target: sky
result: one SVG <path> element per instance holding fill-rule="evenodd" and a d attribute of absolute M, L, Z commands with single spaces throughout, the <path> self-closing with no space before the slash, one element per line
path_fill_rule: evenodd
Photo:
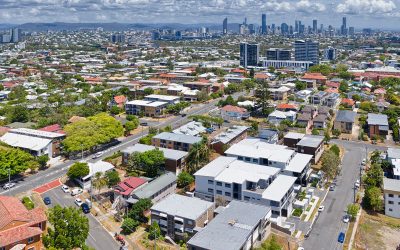
<path fill-rule="evenodd" d="M 17 24 L 29 22 L 95 22 L 148 23 L 222 23 L 223 18 L 228 17 L 229 22 L 234 23 L 243 22 L 245 16 L 249 23 L 261 24 L 261 13 L 267 13 L 267 24 L 275 23 L 280 25 L 283 21 L 291 25 L 297 19 L 308 25 L 312 25 L 312 19 L 316 19 L 326 26 L 330 24 L 339 28 L 343 16 L 347 17 L 348 26 L 353 26 L 357 28 L 364 28 L 368 27 L 386 29 L 400 29 L 400 0 L 285 0 L 0 0 L 0 23 L 10 23 Z"/>

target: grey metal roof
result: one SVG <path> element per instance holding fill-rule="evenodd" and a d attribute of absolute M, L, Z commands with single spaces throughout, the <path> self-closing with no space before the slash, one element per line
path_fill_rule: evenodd
<path fill-rule="evenodd" d="M 387 151 L 387 157 L 391 159 L 400 159 L 400 148 L 393 148 L 389 147 Z"/>
<path fill-rule="evenodd" d="M 353 111 L 347 110 L 339 110 L 337 113 L 335 121 L 342 122 L 349 122 L 354 123 L 357 113 Z"/>
<path fill-rule="evenodd" d="M 324 137 L 323 136 L 313 135 L 305 135 L 297 144 L 297 146 L 314 147 L 314 148 L 319 146 L 323 141 Z"/>
<path fill-rule="evenodd" d="M 184 143 L 193 144 L 200 142 L 203 139 L 200 137 L 192 136 L 190 135 L 178 134 L 167 132 L 163 132 L 159 134 L 153 137 L 153 138 L 162 140 L 166 140 Z"/>
<path fill-rule="evenodd" d="M 382 114 L 378 114 L 370 113 L 368 115 L 368 120 L 367 118 L 368 125 L 373 125 L 388 126 L 388 119 L 387 115 Z"/>
<path fill-rule="evenodd" d="M 250 203 L 241 201 L 234 200 L 229 203 L 229 205 L 219 214 L 202 230 L 195 235 L 188 241 L 188 245 L 194 247 L 198 247 L 202 249 L 223 250 L 232 250 L 241 249 L 260 221 L 266 217 L 270 211 L 270 207 Z"/>
<path fill-rule="evenodd" d="M 157 149 L 163 152 L 164 153 L 164 157 L 169 160 L 178 160 L 183 158 L 187 156 L 188 152 L 177 150 L 170 149 L 166 148 L 157 148 L 153 146 L 149 145 L 141 144 L 136 144 L 132 146 L 125 149 L 120 152 L 124 153 L 131 154 L 135 152 L 143 153 L 144 152 L 152 150 Z"/>
<path fill-rule="evenodd" d="M 400 192 L 400 180 L 385 178 L 383 179 L 384 189 L 386 191 L 391 191 Z"/>
<path fill-rule="evenodd" d="M 214 143 L 221 142 L 225 144 L 229 143 L 230 141 L 234 139 L 241 134 L 246 131 L 249 127 L 245 126 L 238 126 L 234 125 L 224 132 L 223 132 L 219 134 L 212 140 L 212 144 Z"/>
<path fill-rule="evenodd" d="M 177 178 L 175 174 L 171 172 L 167 172 L 159 177 L 133 192 L 132 196 L 136 197 L 140 199 L 147 198 L 149 198 L 158 192 L 162 189 L 175 182 L 176 182 Z"/>
<path fill-rule="evenodd" d="M 198 198 L 185 196 L 176 194 L 172 194 L 162 200 L 151 207 L 151 211 L 152 210 L 174 216 L 194 220 L 196 220 L 210 208 L 214 205 L 212 202 L 205 201 Z"/>

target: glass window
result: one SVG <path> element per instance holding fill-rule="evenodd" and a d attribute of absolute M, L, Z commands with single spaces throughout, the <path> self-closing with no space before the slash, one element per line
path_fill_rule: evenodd
<path fill-rule="evenodd" d="M 216 190 L 216 192 L 217 194 L 222 195 L 222 191 L 220 190 Z"/>
<path fill-rule="evenodd" d="M 394 204 L 394 202 L 392 201 L 388 201 L 389 204 Z"/>
<path fill-rule="evenodd" d="M 229 192 L 225 192 L 225 196 L 227 196 L 231 197 L 231 193 Z"/>
<path fill-rule="evenodd" d="M 208 184 L 213 184 L 214 183 L 213 180 L 208 180 Z"/>
<path fill-rule="evenodd" d="M 208 187 L 208 192 L 213 193 L 213 189 L 209 188 Z"/>
<path fill-rule="evenodd" d="M 388 194 L 388 198 L 389 197 L 393 198 L 395 196 L 392 194 Z"/>
<path fill-rule="evenodd" d="M 217 187 L 218 186 L 222 186 L 222 182 L 216 182 Z"/>
<path fill-rule="evenodd" d="M 34 241 L 34 237 L 29 237 L 28 239 L 28 243 L 32 243 Z"/>
<path fill-rule="evenodd" d="M 231 184 L 229 183 L 225 183 L 225 187 L 227 188 L 231 188 Z"/>

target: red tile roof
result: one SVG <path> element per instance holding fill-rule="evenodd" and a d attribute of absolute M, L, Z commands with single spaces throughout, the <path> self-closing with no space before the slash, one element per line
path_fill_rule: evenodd
<path fill-rule="evenodd" d="M 316 80 L 325 80 L 328 78 L 320 73 L 305 73 L 305 75 L 301 78 L 305 79 Z"/>
<path fill-rule="evenodd" d="M 386 94 L 386 90 L 382 88 L 379 88 L 374 90 L 374 94 Z"/>
<path fill-rule="evenodd" d="M 277 107 L 277 109 L 297 109 L 297 106 L 292 104 L 282 103 L 283 104 L 278 104 Z"/>
<path fill-rule="evenodd" d="M 39 223 L 47 221 L 44 210 L 41 208 L 36 208 L 32 210 L 27 210 L 23 204 L 18 199 L 14 197 L 4 196 L 0 196 L 0 246 L 8 245 L 28 238 L 42 233 L 42 230 L 36 226 Z M 12 226 L 13 222 L 18 226 Z M 1 230 L 5 228 L 9 229 Z"/>
<path fill-rule="evenodd" d="M 118 184 L 115 189 L 116 192 L 122 195 L 128 195 L 134 190 L 147 182 L 146 180 L 138 177 L 130 177 L 126 179 Z"/>
<path fill-rule="evenodd" d="M 232 112 L 241 113 L 245 113 L 248 111 L 244 108 L 243 108 L 235 106 L 229 105 L 224 106 L 221 110 L 222 110 L 226 112 Z"/>
<path fill-rule="evenodd" d="M 127 98 L 123 95 L 118 95 L 120 96 L 116 96 L 115 95 L 114 100 L 117 104 L 124 104 L 126 102 Z"/>
<path fill-rule="evenodd" d="M 343 98 L 341 102 L 342 104 L 346 104 L 350 106 L 353 106 L 355 103 L 355 101 L 351 99 L 345 98 Z"/>
<path fill-rule="evenodd" d="M 42 131 L 53 132 L 65 134 L 65 133 L 62 129 L 61 125 L 57 124 L 52 124 L 54 125 L 50 125 L 39 129 L 38 130 Z"/>
<path fill-rule="evenodd" d="M 237 73 L 243 73 L 241 74 L 248 72 L 244 69 L 243 69 L 238 68 L 234 69 L 230 72 Z"/>
<path fill-rule="evenodd" d="M 335 88 L 339 88 L 340 87 L 340 83 L 339 82 L 335 82 L 329 81 L 326 83 L 326 86 Z"/>
<path fill-rule="evenodd" d="M 325 92 L 330 93 L 338 93 L 339 92 L 338 89 L 334 88 L 329 88 L 325 90 Z"/>

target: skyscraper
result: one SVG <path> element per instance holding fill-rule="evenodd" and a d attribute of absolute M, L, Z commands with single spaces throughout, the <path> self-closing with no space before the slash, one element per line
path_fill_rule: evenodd
<path fill-rule="evenodd" d="M 21 37 L 21 30 L 18 28 L 13 28 L 11 31 L 11 42 L 14 43 L 18 43 L 20 41 Z"/>
<path fill-rule="evenodd" d="M 288 24 L 284 23 L 282 23 L 281 26 L 281 32 L 284 36 L 285 35 L 289 34 L 289 28 Z"/>
<path fill-rule="evenodd" d="M 295 20 L 295 27 L 294 32 L 299 32 L 299 28 L 300 22 L 301 21 Z"/>
<path fill-rule="evenodd" d="M 266 14 L 262 14 L 262 32 L 260 32 L 264 35 L 267 34 L 267 29 L 266 18 Z"/>
<path fill-rule="evenodd" d="M 317 21 L 315 18 L 313 21 L 313 33 L 316 34 L 318 33 L 318 28 Z"/>
<path fill-rule="evenodd" d="M 275 48 L 271 48 L 267 50 L 266 54 L 267 60 L 276 60 L 289 61 L 291 58 L 291 51 L 286 49 Z"/>
<path fill-rule="evenodd" d="M 345 17 L 343 17 L 342 22 L 341 31 L 341 35 L 345 36 L 346 34 L 347 36 L 347 18 Z"/>
<path fill-rule="evenodd" d="M 260 45 L 258 44 L 252 44 L 244 42 L 240 44 L 240 66 L 246 68 L 249 66 L 257 66 L 259 62 L 259 55 Z"/>
<path fill-rule="evenodd" d="M 295 60 L 298 61 L 309 61 L 313 62 L 314 65 L 319 64 L 319 44 L 317 41 L 305 40 L 298 40 L 294 42 L 295 54 Z"/>
<path fill-rule="evenodd" d="M 228 31 L 228 20 L 226 17 L 223 21 L 223 35 L 227 35 Z"/>
<path fill-rule="evenodd" d="M 332 47 L 329 47 L 324 50 L 324 57 L 326 60 L 330 60 L 331 61 L 336 60 L 337 56 L 336 49 Z"/>

